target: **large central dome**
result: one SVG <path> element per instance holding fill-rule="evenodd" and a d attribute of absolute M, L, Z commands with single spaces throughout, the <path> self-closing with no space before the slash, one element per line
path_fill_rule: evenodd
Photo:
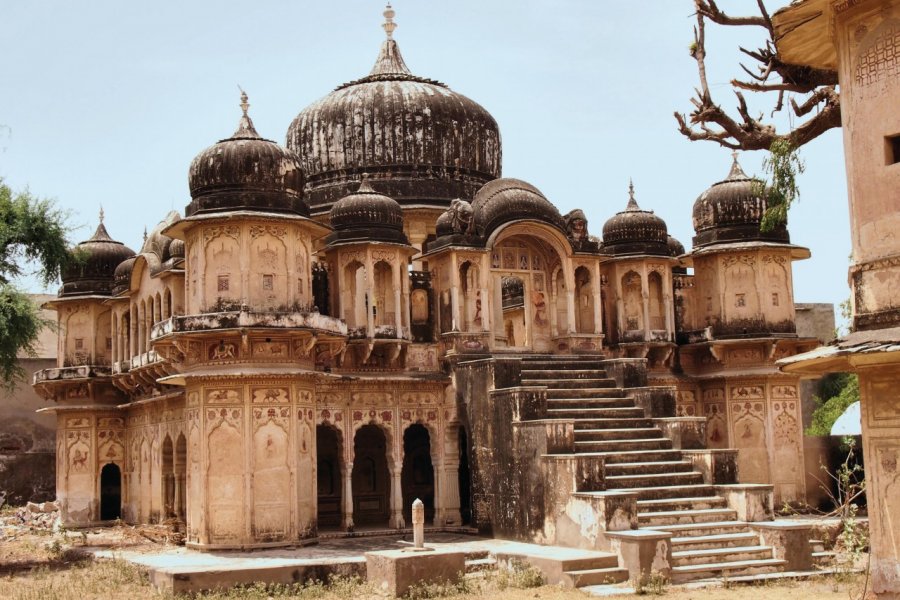
<path fill-rule="evenodd" d="M 334 201 L 355 191 L 364 171 L 381 192 L 395 199 L 403 206 L 420 205 L 446 208 L 454 198 L 472 198 L 478 189 L 501 174 L 501 139 L 496 121 L 482 106 L 437 81 L 413 75 L 405 64 L 396 42 L 391 36 L 394 28 L 393 10 L 386 10 L 388 38 L 383 44 L 374 68 L 368 76 L 345 84 L 305 109 L 294 119 L 287 133 L 287 146 L 300 156 L 307 179 L 307 200 L 314 215 L 327 213 Z"/>

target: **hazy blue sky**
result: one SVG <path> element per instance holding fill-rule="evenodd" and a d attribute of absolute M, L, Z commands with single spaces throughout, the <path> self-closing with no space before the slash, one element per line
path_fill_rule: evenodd
<path fill-rule="evenodd" d="M 2 2 L 0 24 L 0 174 L 11 186 L 56 199 L 82 228 L 73 235 L 79 241 L 92 233 L 102 203 L 109 233 L 137 251 L 145 224 L 151 229 L 172 208 L 182 211 L 188 202 L 187 169 L 194 154 L 234 131 L 239 117 L 238 83 L 248 92 L 254 121 L 260 134 L 283 143 L 289 122 L 304 107 L 342 83 L 369 73 L 382 40 L 382 0 L 131 1 L 111 0 Z M 730 153 L 708 143 L 690 143 L 678 134 L 672 111 L 687 112 L 697 77 L 695 64 L 688 54 L 693 22 L 691 0 L 612 1 L 608 0 L 396 0 L 396 38 L 413 73 L 441 80 L 485 106 L 499 122 L 503 139 L 503 173 L 535 184 L 564 212 L 579 206 L 587 212 L 591 233 L 599 235 L 603 222 L 626 205 L 628 178 L 633 177 L 639 204 L 662 215 L 674 235 L 690 248 L 692 203 L 703 190 L 728 174 Z M 841 131 L 835 129 L 802 150 L 808 168 L 801 180 L 802 200 L 789 216 L 792 241 L 811 248 L 813 259 L 794 264 L 796 300 L 803 302 L 839 302 L 849 295 L 846 278 L 850 244 Z M 759 33 L 713 27 L 708 30 L 710 84 L 718 102 L 732 108 L 735 100 L 727 81 L 738 72 L 738 44 L 754 46 L 763 39 Z M 760 173 L 762 154 L 753 152 L 740 158 L 747 173 Z M 749 8 L 754 2 L 719 0 L 724 9 Z M 787 0 L 772 0 L 771 9 L 787 4 Z M 768 113 L 768 102 L 754 104 Z"/>

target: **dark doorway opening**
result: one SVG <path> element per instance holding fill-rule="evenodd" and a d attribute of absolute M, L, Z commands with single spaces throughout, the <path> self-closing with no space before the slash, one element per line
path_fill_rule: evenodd
<path fill-rule="evenodd" d="M 102 469 L 100 475 L 100 519 L 104 521 L 114 520 L 121 518 L 121 472 L 119 467 L 112 463 L 108 463 Z"/>
<path fill-rule="evenodd" d="M 425 507 L 425 518 L 427 523 L 433 523 L 434 517 L 434 471 L 431 456 L 430 436 L 427 428 L 420 424 L 414 424 L 407 428 L 404 434 L 404 457 L 401 478 L 401 483 L 403 502 L 402 512 L 406 523 L 411 526 L 411 505 L 417 498 L 421 500 Z"/>
<path fill-rule="evenodd" d="M 461 520 L 463 524 L 472 524 L 471 480 L 471 475 L 469 463 L 468 440 L 467 432 L 464 428 L 460 427 L 458 437 L 459 447 L 458 486 L 460 497 L 460 508 Z"/>
<path fill-rule="evenodd" d="M 354 438 L 354 460 L 352 474 L 352 485 L 354 512 L 353 518 L 355 526 L 382 526 L 387 527 L 389 514 L 390 477 L 386 457 L 387 442 L 383 430 L 376 425 L 369 424 L 359 429 Z"/>
<path fill-rule="evenodd" d="M 342 498 L 341 455 L 339 434 L 335 429 L 326 425 L 317 425 L 316 432 L 317 479 L 317 520 L 319 528 L 338 528 L 341 522 Z"/>

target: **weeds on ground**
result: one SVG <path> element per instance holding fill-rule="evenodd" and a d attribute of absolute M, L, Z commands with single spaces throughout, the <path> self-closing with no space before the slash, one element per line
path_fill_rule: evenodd
<path fill-rule="evenodd" d="M 457 582 L 445 582 L 421 583 L 411 587 L 406 593 L 405 597 L 411 600 L 421 600 L 450 597 L 469 594 L 478 590 L 477 586 L 470 580 L 465 578 L 463 573 L 459 574 Z"/>
<path fill-rule="evenodd" d="M 659 572 L 654 570 L 649 573 L 643 573 L 639 576 L 634 577 L 632 581 L 632 585 L 636 595 L 662 595 L 666 593 L 666 588 L 669 580 Z"/>

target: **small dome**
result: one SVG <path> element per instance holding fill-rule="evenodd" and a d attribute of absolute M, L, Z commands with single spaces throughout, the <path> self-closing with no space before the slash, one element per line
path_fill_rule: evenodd
<path fill-rule="evenodd" d="M 62 286 L 59 293 L 60 297 L 91 295 L 111 295 L 113 288 L 116 269 L 122 261 L 135 255 L 134 251 L 110 237 L 103 223 L 103 216 L 101 211 L 100 223 L 91 238 L 78 244 L 75 248 L 76 257 L 78 262 L 65 268 L 61 274 Z"/>
<path fill-rule="evenodd" d="M 334 230 L 326 242 L 330 245 L 341 243 L 368 241 L 375 241 L 408 244 L 408 240 L 403 232 L 403 216 L 401 206 L 393 199 L 374 190 L 365 176 L 357 191 L 336 201 L 329 212 L 331 224 Z"/>
<path fill-rule="evenodd" d="M 173 239 L 169 246 L 168 250 L 168 254 L 165 260 L 174 259 L 183 259 L 185 256 L 185 244 L 183 240 L 177 239 Z"/>
<path fill-rule="evenodd" d="M 667 239 L 667 244 L 669 251 L 670 256 L 677 257 L 685 254 L 685 248 L 681 242 L 674 237 L 668 234 Z"/>
<path fill-rule="evenodd" d="M 762 182 L 747 176 L 739 165 L 736 152 L 728 178 L 714 184 L 700 195 L 693 205 L 693 226 L 696 234 L 692 241 L 695 248 L 717 243 L 753 241 L 771 241 L 789 243 L 789 236 L 786 225 L 782 224 L 767 232 L 761 232 L 760 225 L 767 208 L 767 203 Z"/>
<path fill-rule="evenodd" d="M 634 198 L 633 184 L 629 184 L 629 201 L 625 210 L 618 213 L 605 222 L 603 229 L 603 247 L 605 252 L 615 255 L 641 254 L 666 256 L 670 254 L 667 229 L 665 222 L 651 211 L 642 210 Z"/>
<path fill-rule="evenodd" d="M 307 199 L 315 215 L 326 213 L 336 200 L 352 192 L 362 172 L 369 173 L 382 191 L 404 205 L 412 204 L 445 207 L 455 198 L 471 198 L 480 186 L 501 174 L 501 140 L 497 122 L 482 106 L 440 82 L 413 74 L 407 66 L 392 35 L 394 10 L 387 9 L 385 26 L 390 32 L 369 75 L 345 84 L 301 111 L 291 124 L 287 133 L 287 146 L 300 157 L 307 177 Z"/>
<path fill-rule="evenodd" d="M 117 295 L 129 289 L 131 278 L 137 258 L 137 256 L 131 256 L 123 261 L 115 268 L 114 277 L 114 286 L 112 290 L 112 295 Z"/>
<path fill-rule="evenodd" d="M 519 220 L 535 220 L 544 222 L 555 226 L 563 232 L 566 231 L 563 219 L 558 210 L 537 188 L 526 182 L 510 178 L 502 178 L 487 183 L 476 194 L 472 203 L 474 224 L 477 233 L 486 239 L 497 228 L 506 223 Z"/>
<path fill-rule="evenodd" d="M 240 210 L 255 210 L 299 213 L 308 217 L 309 211 L 302 198 L 304 179 L 300 159 L 292 152 L 272 141 L 263 138 L 257 133 L 247 112 L 249 107 L 246 94 L 242 94 L 241 106 L 243 113 L 237 129 L 231 137 L 220 141 L 201 152 L 192 161 L 189 172 L 189 184 L 192 201 L 185 210 L 188 216 L 198 213 Z"/>
<path fill-rule="evenodd" d="M 670 256 L 675 257 L 676 258 L 685 254 L 685 249 L 682 243 L 672 236 L 668 234 L 667 243 Z M 673 273 L 680 274 L 687 274 L 687 268 L 676 264 L 672 269 Z"/>

